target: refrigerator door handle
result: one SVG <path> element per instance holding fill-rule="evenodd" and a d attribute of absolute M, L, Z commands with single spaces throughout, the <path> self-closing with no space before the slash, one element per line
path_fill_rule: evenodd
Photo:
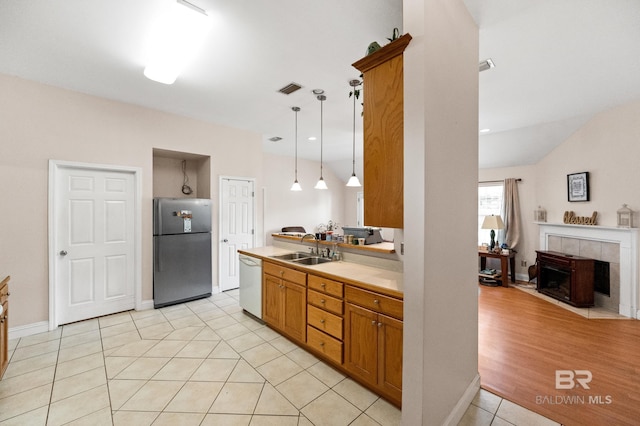
<path fill-rule="evenodd" d="M 155 263 L 154 267 L 155 271 L 160 272 L 162 272 L 162 261 L 161 246 L 159 238 L 155 237 L 157 238 L 154 238 L 154 263 Z"/>

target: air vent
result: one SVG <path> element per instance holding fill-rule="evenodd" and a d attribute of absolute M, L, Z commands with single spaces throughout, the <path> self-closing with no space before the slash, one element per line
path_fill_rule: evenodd
<path fill-rule="evenodd" d="M 277 142 L 281 140 L 282 140 L 282 138 L 277 136 L 275 136 L 268 139 L 273 142 Z"/>
<path fill-rule="evenodd" d="M 302 86 L 296 83 L 291 83 L 278 90 L 281 93 L 288 95 L 302 88 Z"/>

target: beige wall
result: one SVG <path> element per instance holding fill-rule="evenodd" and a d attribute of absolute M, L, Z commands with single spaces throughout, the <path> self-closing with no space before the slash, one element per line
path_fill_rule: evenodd
<path fill-rule="evenodd" d="M 140 167 L 142 172 L 142 300 L 152 300 L 152 239 L 151 200 L 153 196 L 152 152 L 154 148 L 191 153 L 211 157 L 211 183 L 199 182 L 205 187 L 210 186 L 211 199 L 218 200 L 218 179 L 219 175 L 257 177 L 257 187 L 262 187 L 262 157 L 260 136 L 254 133 L 206 123 L 40 84 L 0 74 L 0 195 L 2 202 L 0 213 L 0 275 L 12 275 L 10 328 L 48 321 L 48 234 L 47 223 L 48 159 Z M 258 224 L 262 223 L 261 199 L 258 193 Z M 214 275 L 217 279 L 217 252 L 214 246 Z M 217 232 L 218 212 L 214 210 L 214 237 Z"/>
<path fill-rule="evenodd" d="M 593 211 L 598 211 L 598 225 L 616 226 L 616 211 L 625 203 L 636 212 L 634 219 L 637 227 L 640 219 L 640 191 L 637 186 L 640 181 L 640 168 L 637 163 L 640 156 L 640 101 L 631 103 L 596 114 L 582 127 L 535 165 L 506 168 L 480 169 L 479 180 L 493 180 L 511 177 L 522 178 L 519 188 L 524 233 L 523 244 L 517 255 L 517 273 L 526 274 L 526 267 L 520 266 L 520 260 L 527 260 L 528 265 L 535 263 L 535 250 L 539 248 L 539 227 L 533 223 L 533 212 L 539 204 L 547 210 L 547 222 L 552 223 L 562 223 L 564 211 L 570 210 L 581 216 L 591 216 Z M 567 202 L 567 174 L 584 171 L 590 172 L 590 202 Z"/>
<path fill-rule="evenodd" d="M 461 0 L 404 0 L 403 5 L 403 29 L 412 35 L 413 39 L 404 54 L 405 180 L 404 240 L 405 244 L 404 267 L 404 335 L 411 337 L 404 340 L 403 390 L 403 425 L 457 424 L 478 388 L 477 269 L 477 191 L 478 169 L 478 28 Z"/>
<path fill-rule="evenodd" d="M 327 167 L 323 167 L 323 177 L 328 186 L 328 190 L 321 190 L 313 189 L 320 175 L 320 162 L 298 159 L 298 180 L 304 190 L 297 192 L 289 190 L 294 180 L 294 163 L 293 158 L 267 154 L 263 154 L 264 166 L 264 208 L 266 212 L 264 228 L 266 245 L 270 243 L 271 239 L 270 235 L 274 232 L 279 232 L 283 226 L 303 226 L 309 233 L 315 233 L 317 225 L 321 223 L 325 224 L 330 220 L 337 221 L 340 225 L 344 225 L 345 183 L 341 180 Z"/>

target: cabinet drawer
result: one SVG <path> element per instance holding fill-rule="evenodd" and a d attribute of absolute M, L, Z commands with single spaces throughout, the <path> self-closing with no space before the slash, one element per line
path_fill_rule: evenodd
<path fill-rule="evenodd" d="M 308 280 L 308 286 L 313 289 L 339 298 L 343 298 L 343 283 L 331 280 L 313 275 L 309 275 Z"/>
<path fill-rule="evenodd" d="M 321 332 L 310 326 L 307 326 L 307 344 L 312 348 L 321 353 L 322 353 L 332 360 L 339 364 L 342 364 L 343 343 L 340 341 L 326 334 Z"/>
<path fill-rule="evenodd" d="M 298 271 L 285 267 L 271 263 L 267 262 L 263 262 L 263 269 L 264 273 L 283 279 L 287 281 L 302 285 L 306 285 L 306 273 Z"/>
<path fill-rule="evenodd" d="M 309 304 L 313 305 L 338 315 L 343 315 L 343 301 L 339 299 L 312 290 L 308 290 L 307 300 Z"/>
<path fill-rule="evenodd" d="M 358 288 L 347 286 L 345 292 L 345 299 L 349 302 L 359 305 L 377 312 L 385 314 L 398 319 L 403 319 L 403 301 Z"/>
<path fill-rule="evenodd" d="M 343 319 L 340 317 L 310 305 L 307 305 L 307 323 L 312 326 L 340 340 L 343 338 Z"/>

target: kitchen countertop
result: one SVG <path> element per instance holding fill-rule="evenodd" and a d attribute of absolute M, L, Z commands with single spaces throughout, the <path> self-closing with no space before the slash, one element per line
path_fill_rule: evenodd
<path fill-rule="evenodd" d="M 239 253 L 258 258 L 275 263 L 281 264 L 287 267 L 321 276 L 339 281 L 365 289 L 375 291 L 383 294 L 402 299 L 403 297 L 403 275 L 402 273 L 360 264 L 352 262 L 338 261 L 328 262 L 316 265 L 301 265 L 294 262 L 275 259 L 271 257 L 293 252 L 292 250 L 271 246 L 261 247 L 243 250 L 238 250 Z"/>

